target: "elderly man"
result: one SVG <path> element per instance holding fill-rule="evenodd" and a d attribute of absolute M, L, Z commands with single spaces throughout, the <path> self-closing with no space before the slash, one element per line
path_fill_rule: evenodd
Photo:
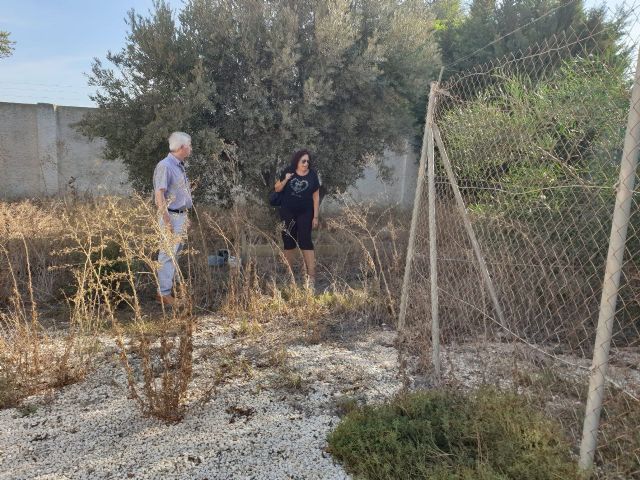
<path fill-rule="evenodd" d="M 184 161 L 192 153 L 191 138 L 188 134 L 181 132 L 173 132 L 168 138 L 170 154 L 157 164 L 153 175 L 154 197 L 158 210 L 160 226 L 166 232 L 170 234 L 165 240 L 170 247 L 171 251 L 161 248 L 158 258 L 160 265 L 158 272 L 159 289 L 157 298 L 159 302 L 165 305 L 172 305 L 176 302 L 172 294 L 175 273 L 177 268 L 176 257 L 182 245 L 182 239 L 187 226 L 187 211 L 193 206 L 190 187 L 185 171 Z"/>

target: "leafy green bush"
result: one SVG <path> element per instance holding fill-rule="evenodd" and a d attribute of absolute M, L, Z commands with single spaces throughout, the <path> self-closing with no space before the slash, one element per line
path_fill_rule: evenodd
<path fill-rule="evenodd" d="M 8 408 L 16 406 L 19 402 L 20 393 L 19 388 L 15 383 L 15 380 L 6 372 L 0 372 L 0 409 Z"/>
<path fill-rule="evenodd" d="M 381 406 L 368 406 L 350 412 L 328 438 L 330 452 L 344 464 L 346 469 L 357 478 L 374 479 L 399 479 L 418 478 L 441 479 L 510 479 L 527 480 L 556 478 L 568 480 L 579 477 L 570 453 L 570 446 L 557 426 L 529 407 L 518 397 L 491 389 L 483 389 L 469 395 L 445 391 L 421 392 L 399 397 L 392 402 Z"/>
<path fill-rule="evenodd" d="M 629 102 L 629 85 L 623 71 L 613 71 L 598 59 L 570 61 L 546 80 L 536 83 L 526 77 L 514 75 L 503 77 L 501 72 L 494 72 L 495 83 L 479 94 L 476 99 L 454 108 L 446 109 L 438 122 L 446 141 L 458 177 L 471 203 L 488 205 L 496 213 L 510 213 L 530 222 L 542 218 L 536 211 L 542 208 L 554 214 L 566 214 L 568 208 L 584 206 L 602 188 L 612 188 L 617 178 Z"/>

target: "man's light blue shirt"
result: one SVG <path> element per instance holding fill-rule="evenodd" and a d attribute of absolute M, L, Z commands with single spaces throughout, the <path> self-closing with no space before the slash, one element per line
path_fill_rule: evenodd
<path fill-rule="evenodd" d="M 165 190 L 164 195 L 169 209 L 175 210 L 179 210 L 192 207 L 193 205 L 190 188 L 183 163 L 170 152 L 167 157 L 160 161 L 155 168 L 153 177 L 154 189 L 156 192 L 161 189 Z"/>

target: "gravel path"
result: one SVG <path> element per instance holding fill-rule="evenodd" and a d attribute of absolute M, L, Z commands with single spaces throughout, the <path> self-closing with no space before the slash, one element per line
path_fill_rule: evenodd
<path fill-rule="evenodd" d="M 397 353 L 393 345 L 394 333 L 378 329 L 357 335 L 354 340 L 310 345 L 300 343 L 289 347 L 286 373 L 276 367 L 252 365 L 250 374 L 234 378 L 222 385 L 207 403 L 192 401 L 182 422 L 168 425 L 156 419 L 143 417 L 134 401 L 128 398 L 122 370 L 108 341 L 94 372 L 83 382 L 60 390 L 52 398 L 32 397 L 25 404 L 35 406 L 35 412 L 12 409 L 0 411 L 0 479 L 209 479 L 336 479 L 349 478 L 341 467 L 324 451 L 327 435 L 339 420 L 337 407 L 343 398 L 373 401 L 391 397 L 400 387 Z M 217 363 L 203 354 L 212 344 L 221 345 L 234 340 L 211 316 L 202 320 L 195 338 L 193 392 L 204 391 L 211 385 Z"/>

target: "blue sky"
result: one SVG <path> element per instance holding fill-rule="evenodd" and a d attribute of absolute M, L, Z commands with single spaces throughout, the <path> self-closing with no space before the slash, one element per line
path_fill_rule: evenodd
<path fill-rule="evenodd" d="M 9 31 L 16 44 L 12 57 L 0 59 L 0 101 L 27 103 L 53 103 L 61 105 L 86 106 L 93 105 L 88 96 L 92 90 L 87 86 L 86 73 L 90 72 L 92 59 L 96 57 L 104 59 L 107 51 L 119 51 L 124 44 L 127 29 L 124 20 L 128 11 L 133 8 L 140 13 L 146 13 L 152 5 L 152 0 L 2 0 L 0 10 L 0 30 Z M 624 0 L 606 0 L 608 6 L 620 5 Z M 599 5 L 603 1 L 587 0 L 587 6 Z M 182 4 L 182 0 L 171 0 L 171 4 L 176 8 Z"/>
<path fill-rule="evenodd" d="M 93 105 L 87 95 L 92 91 L 87 85 L 86 73 L 90 72 L 93 57 L 104 58 L 108 50 L 119 51 L 124 44 L 127 28 L 124 20 L 129 10 L 133 8 L 138 12 L 146 13 L 152 5 L 152 0 L 2 0 L 0 10 L 0 29 L 11 32 L 11 39 L 16 42 L 14 53 L 10 58 L 0 59 L 0 101 L 13 101 L 23 103 L 54 103 L 62 105 L 87 106 Z"/>

